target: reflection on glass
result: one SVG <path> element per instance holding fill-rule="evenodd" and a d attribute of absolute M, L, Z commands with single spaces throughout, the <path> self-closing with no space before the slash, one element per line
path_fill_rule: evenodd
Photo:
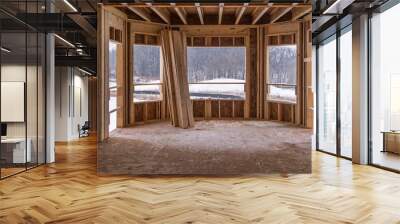
<path fill-rule="evenodd" d="M 351 30 L 341 35 L 340 40 L 340 67 L 341 71 L 340 76 L 340 109 L 341 131 L 341 155 L 350 158 L 352 157 L 352 34 Z"/>
<path fill-rule="evenodd" d="M 206 98 L 217 99 L 244 99 L 245 97 L 244 91 L 245 75 L 245 47 L 187 47 L 188 72 L 189 90 L 192 99 Z"/>
<path fill-rule="evenodd" d="M 319 149 L 325 151 L 332 153 L 336 153 L 336 38 L 327 43 L 319 46 L 319 59 L 318 63 L 319 67 L 318 76 L 318 109 L 318 145 Z"/>
<path fill-rule="evenodd" d="M 371 127 L 372 137 L 372 163 L 400 171 L 400 105 L 399 101 L 400 91 L 400 66 L 399 59 L 400 45 L 398 41 L 400 38 L 400 32 L 392 27 L 397 27 L 400 20 L 400 5 L 397 5 L 384 12 L 373 16 L 371 21 L 372 37 L 372 56 L 371 105 L 371 119 L 372 123 Z M 385 142 L 383 132 L 389 132 L 389 133 Z"/>
<path fill-rule="evenodd" d="M 267 81 L 268 85 L 267 99 L 270 100 L 281 101 L 285 101 L 289 102 L 296 103 L 296 79 L 297 75 L 296 71 L 297 65 L 297 54 L 296 45 L 282 45 L 278 46 L 268 46 L 268 72 L 269 76 Z"/>
<path fill-rule="evenodd" d="M 2 33 L 1 38 L 2 47 L 10 50 L 8 51 L 1 50 L 1 107 L 1 122 L 2 126 L 1 153 L 0 164 L 1 162 L 1 172 L 2 178 L 25 170 L 26 163 L 32 162 L 32 138 L 27 138 L 26 134 L 27 126 L 24 114 L 25 110 L 26 70 L 31 68 L 27 67 L 26 58 L 26 33 L 20 33 Z"/>

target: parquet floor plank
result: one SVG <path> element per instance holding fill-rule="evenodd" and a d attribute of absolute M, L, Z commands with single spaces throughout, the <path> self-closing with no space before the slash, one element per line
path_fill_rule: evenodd
<path fill-rule="evenodd" d="M 227 177 L 162 177 L 97 176 L 96 171 L 96 140 L 92 137 L 75 142 L 57 145 L 57 162 L 37 168 L 10 178 L 0 181 L 0 223 L 143 223 L 147 224 L 160 223 L 234 223 L 379 223 L 400 223 L 400 175 L 372 167 L 355 165 L 348 161 L 317 152 L 313 152 L 313 173 L 308 175 L 267 175 Z"/>

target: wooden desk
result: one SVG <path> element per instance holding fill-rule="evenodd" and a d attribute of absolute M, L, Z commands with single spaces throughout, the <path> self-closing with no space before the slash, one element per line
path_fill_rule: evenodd
<path fill-rule="evenodd" d="M 3 159 L 8 163 L 20 164 L 22 163 L 31 162 L 32 155 L 31 152 L 31 139 L 28 138 L 25 143 L 25 138 L 8 138 L 4 139 L 1 139 L 2 155 Z M 26 142 L 28 143 L 25 152 L 25 148 Z"/>
<path fill-rule="evenodd" d="M 382 152 L 390 152 L 398 154 L 400 154 L 400 131 L 385 131 L 380 133 L 384 134 L 383 135 L 383 148 Z"/>

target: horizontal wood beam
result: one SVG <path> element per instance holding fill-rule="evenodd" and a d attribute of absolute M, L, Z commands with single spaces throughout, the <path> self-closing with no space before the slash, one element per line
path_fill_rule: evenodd
<path fill-rule="evenodd" d="M 186 25 L 188 24 L 187 19 L 187 15 L 185 10 L 183 9 L 185 8 L 180 8 L 176 7 L 176 3 L 171 3 L 171 7 L 172 5 L 174 9 L 183 23 Z"/>
<path fill-rule="evenodd" d="M 195 5 L 200 21 L 202 25 L 204 25 L 204 21 L 202 9 L 200 5 L 200 3 L 195 3 Z"/>
<path fill-rule="evenodd" d="M 146 3 L 150 8 L 152 10 L 162 19 L 165 23 L 170 24 L 170 14 L 168 10 L 164 8 L 161 8 L 153 7 L 152 3 Z"/>
<path fill-rule="evenodd" d="M 235 25 L 239 24 L 240 20 L 242 17 L 246 9 L 249 4 L 250 3 L 244 3 L 242 7 L 240 9 L 237 15 L 236 16 Z"/>
<path fill-rule="evenodd" d="M 253 25 L 257 23 L 261 18 L 270 8 L 270 6 L 268 6 L 261 8 L 257 8 L 254 12 L 252 16 L 253 18 L 252 23 Z M 258 9 L 260 10 L 257 10 Z"/>
<path fill-rule="evenodd" d="M 128 6 L 128 9 L 146 21 L 151 22 L 151 17 L 148 12 L 145 11 L 145 9 L 141 8 L 134 7 L 130 6 Z"/>
<path fill-rule="evenodd" d="M 294 21 L 304 16 L 312 11 L 312 7 L 306 7 L 302 8 L 293 8 L 292 13 L 292 21 Z"/>

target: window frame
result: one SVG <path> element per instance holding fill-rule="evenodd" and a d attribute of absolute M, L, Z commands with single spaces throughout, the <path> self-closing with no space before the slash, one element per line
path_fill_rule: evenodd
<path fill-rule="evenodd" d="M 246 86 L 248 73 L 247 56 L 248 58 L 247 50 L 248 52 L 247 46 L 243 45 L 245 46 L 187 46 L 186 49 L 186 54 L 190 47 L 191 48 L 242 48 L 244 51 L 244 75 L 243 82 L 214 82 L 210 83 L 198 82 L 190 82 L 189 79 L 188 62 L 187 65 L 188 87 L 190 88 L 190 87 L 190 85 L 200 85 L 204 84 L 219 85 L 230 85 L 234 84 L 243 85 L 243 98 L 238 99 L 232 98 L 214 98 L 210 97 L 206 98 L 207 97 L 201 98 L 193 98 L 190 93 L 190 89 L 189 90 L 190 101 L 191 100 L 241 100 L 246 101 L 247 99 L 246 94 L 247 96 Z"/>
<path fill-rule="evenodd" d="M 164 96 L 163 92 L 164 88 L 163 77 L 163 62 L 162 58 L 163 58 L 162 52 L 161 45 L 157 44 L 149 44 L 137 43 L 133 43 L 132 45 L 131 43 L 132 51 L 132 78 L 132 84 L 131 82 L 132 90 L 132 101 L 134 104 L 137 103 L 159 102 L 161 102 L 164 100 Z M 160 82 L 158 83 L 135 83 L 134 78 L 135 70 L 135 66 L 134 51 L 135 45 L 144 46 L 153 46 L 159 47 L 160 53 L 160 59 L 159 57 L 160 63 Z M 153 86 L 151 85 L 158 86 L 159 86 L 160 92 L 160 99 L 148 100 L 139 101 L 135 101 L 135 87 L 138 86 Z"/>
<path fill-rule="evenodd" d="M 299 62 L 298 57 L 298 44 L 294 43 L 290 44 L 287 43 L 283 44 L 267 44 L 266 47 L 266 55 L 265 60 L 267 73 L 266 71 L 265 75 L 266 73 L 265 84 L 265 98 L 267 102 L 278 103 L 292 104 L 295 105 L 298 103 L 298 80 L 299 76 L 298 65 Z M 294 46 L 296 49 L 296 63 L 295 67 L 296 71 L 296 84 L 278 83 L 271 83 L 270 80 L 270 67 L 269 62 L 270 48 L 273 47 L 281 47 L 284 46 Z M 287 100 L 281 99 L 271 99 L 269 93 L 271 92 L 269 91 L 271 86 L 284 87 L 294 87 L 294 91 L 296 100 L 294 101 Z"/>

